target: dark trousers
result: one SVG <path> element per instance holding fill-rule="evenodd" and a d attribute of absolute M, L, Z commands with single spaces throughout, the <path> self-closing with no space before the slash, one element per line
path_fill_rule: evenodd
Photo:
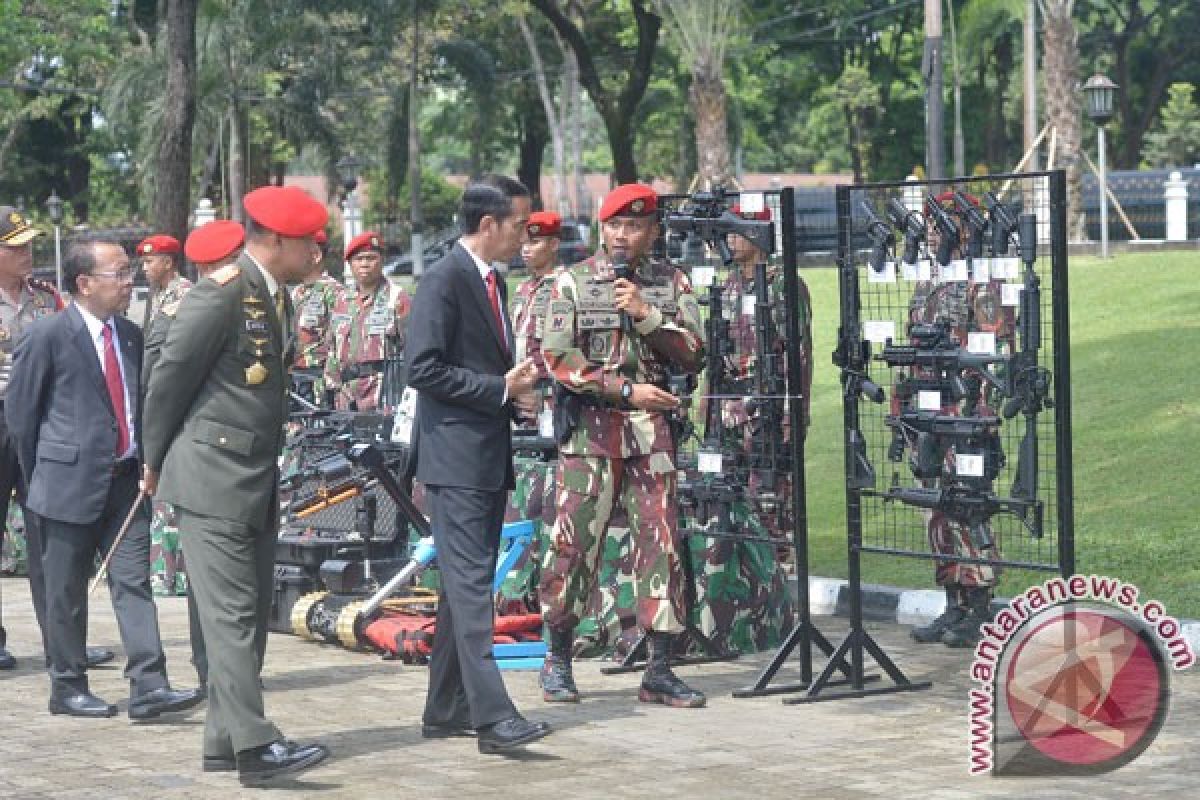
<path fill-rule="evenodd" d="M 423 718 L 426 724 L 457 724 L 469 718 L 472 727 L 480 728 L 512 717 L 516 713 L 493 655 L 494 611 L 493 581 L 506 502 L 506 491 L 485 491 L 454 487 L 426 486 L 441 583 L 435 638 L 429 669 L 429 686 Z"/>
<path fill-rule="evenodd" d="M 266 718 L 260 681 L 272 596 L 277 513 L 273 509 L 261 526 L 253 526 L 178 509 L 180 538 L 188 566 L 188 574 L 208 659 L 208 710 L 203 742 L 204 756 L 227 756 L 283 738 L 279 730 Z"/>
<path fill-rule="evenodd" d="M 48 652 L 45 634 L 45 591 L 42 570 L 42 541 L 38 517 L 24 506 L 26 487 L 19 466 L 15 444 L 10 437 L 4 415 L 3 403 L 0 401 L 0 544 L 2 544 L 8 517 L 10 499 L 15 492 L 17 502 L 21 506 L 25 525 L 27 568 L 36 620 L 42 635 L 43 652 Z M 6 647 L 6 632 L 2 623 L 2 603 L 0 603 L 0 647 Z"/>
<path fill-rule="evenodd" d="M 88 607 L 87 588 L 95 558 L 107 554 L 139 492 L 137 469 L 130 469 L 113 478 L 104 510 L 97 522 L 84 526 L 41 517 L 42 563 L 47 603 L 47 616 L 44 634 L 48 647 L 52 690 L 59 694 L 88 690 L 85 649 Z M 149 575 L 150 534 L 147 504 L 143 502 L 109 563 L 107 578 L 119 631 L 128 658 L 125 674 L 131 685 L 132 697 L 169 685 Z"/>

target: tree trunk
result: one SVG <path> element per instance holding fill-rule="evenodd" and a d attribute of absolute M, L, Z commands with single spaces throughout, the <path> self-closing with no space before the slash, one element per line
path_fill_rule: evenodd
<path fill-rule="evenodd" d="M 570 133 L 570 161 L 573 187 L 571 209 L 573 215 L 577 218 L 590 214 L 587 192 L 583 170 L 583 143 L 584 129 L 583 106 L 580 91 L 578 63 L 574 53 L 564 47 L 564 57 L 566 64 L 564 75 L 565 87 L 564 91 L 568 104 L 568 129 Z"/>
<path fill-rule="evenodd" d="M 1083 218 L 1081 198 L 1082 193 L 1081 156 L 1082 130 L 1079 85 L 1078 49 L 1077 34 L 1072 15 L 1074 0 L 1046 0 L 1043 4 L 1044 24 L 1043 46 L 1044 50 L 1045 97 L 1047 121 L 1056 131 L 1056 151 L 1053 164 L 1067 170 L 1067 207 L 1068 237 L 1080 231 Z"/>
<path fill-rule="evenodd" d="M 603 115 L 613 161 L 613 177 L 618 185 L 637 182 L 638 178 L 634 148 L 634 134 L 630 118 L 611 110 Z"/>
<path fill-rule="evenodd" d="M 553 199 L 549 207 L 562 213 L 566 206 L 566 187 L 564 129 L 566 121 L 567 79 L 565 71 L 563 78 L 563 92 L 557 108 L 551 96 L 544 66 L 539 47 L 524 15 L 519 15 L 516 20 L 533 64 L 535 80 L 551 141 L 553 158 L 554 192 Z M 539 187 L 529 187 L 534 192 Z M 537 160 L 540 168 L 541 156 Z"/>
<path fill-rule="evenodd" d="M 519 151 L 519 161 L 517 169 L 517 177 L 531 192 L 534 207 L 539 209 L 545 206 L 544 199 L 540 197 L 541 173 L 545 146 L 549 137 L 545 117 L 533 111 L 530 103 L 523 106 L 529 110 L 523 115 Z"/>
<path fill-rule="evenodd" d="M 229 212 L 232 219 L 244 223 L 245 217 L 242 202 L 246 187 L 246 144 L 247 124 L 240 100 L 235 94 L 229 113 L 228 120 L 230 131 L 228 158 L 228 195 Z"/>
<path fill-rule="evenodd" d="M 707 190 L 717 186 L 728 186 L 731 176 L 731 167 L 727 115 L 727 97 L 721 73 L 721 66 L 701 57 L 693 66 L 689 96 L 695 122 L 695 132 L 699 185 Z"/>
<path fill-rule="evenodd" d="M 196 105 L 196 19 L 199 0 L 165 0 L 168 61 L 165 104 L 161 135 L 157 155 L 152 219 L 156 228 L 181 240 L 186 237 L 191 203 L 190 187 L 192 139 Z"/>
<path fill-rule="evenodd" d="M 984 161 L 991 168 L 1003 168 L 1008 162 L 1008 132 L 1004 112 L 1006 100 L 1007 76 L 1013 74 L 1015 68 L 1012 36 L 1005 35 L 996 40 L 994 69 L 987 69 L 986 62 L 980 69 L 980 85 L 986 88 L 986 79 L 989 72 L 997 77 L 995 89 L 991 93 L 991 99 L 988 117 L 989 122 L 985 135 L 985 148 Z"/>

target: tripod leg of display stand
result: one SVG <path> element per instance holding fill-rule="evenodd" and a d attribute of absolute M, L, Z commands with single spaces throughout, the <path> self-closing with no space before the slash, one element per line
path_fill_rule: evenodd
<path fill-rule="evenodd" d="M 684 666 L 735 660 L 741 654 L 735 650 L 722 650 L 691 621 L 692 612 L 698 606 L 694 571 L 691 561 L 691 536 L 684 533 L 682 565 L 685 582 L 685 628 L 676 640 L 677 651 L 687 652 L 689 642 L 694 642 L 703 654 L 695 656 L 673 656 L 670 661 L 672 666 Z M 647 654 L 647 635 L 643 633 L 620 665 L 602 668 L 602 674 L 609 675 L 645 670 Z"/>

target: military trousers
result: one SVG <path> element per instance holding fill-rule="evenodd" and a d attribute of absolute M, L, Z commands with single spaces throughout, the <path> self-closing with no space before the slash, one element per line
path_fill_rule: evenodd
<path fill-rule="evenodd" d="M 676 633 L 682 630 L 680 611 L 681 606 L 682 572 L 678 553 L 677 472 L 670 453 L 654 453 L 649 455 L 621 458 L 569 455 L 560 456 L 557 473 L 556 517 L 543 558 L 539 590 L 544 623 L 552 630 L 573 630 L 585 613 L 604 555 L 609 522 L 618 499 L 628 515 L 631 540 L 637 624 L 645 631 Z"/>
<path fill-rule="evenodd" d="M 1000 557 L 995 547 L 982 551 L 972 542 L 968 526 L 957 520 L 950 519 L 943 512 L 927 512 L 927 533 L 932 551 L 935 555 L 974 559 Z M 935 561 L 935 580 L 937 585 L 942 587 L 958 585 L 968 588 L 991 588 L 996 586 L 998 579 L 998 569 L 992 565 L 966 562 L 948 558 Z"/>
<path fill-rule="evenodd" d="M 208 707 L 203 748 L 204 756 L 227 756 L 283 738 L 279 730 L 266 718 L 260 676 L 266 646 L 267 626 L 272 601 L 274 557 L 277 535 L 274 504 L 269 515 L 258 526 L 207 516 L 178 507 L 180 534 L 203 638 L 208 650 Z"/>

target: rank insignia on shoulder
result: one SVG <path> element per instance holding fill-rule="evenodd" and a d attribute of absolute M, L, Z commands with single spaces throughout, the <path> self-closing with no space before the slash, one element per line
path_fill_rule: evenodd
<path fill-rule="evenodd" d="M 8 341 L 11 335 L 7 329 L 7 328 L 0 326 L 0 342 Z"/>
<path fill-rule="evenodd" d="M 260 362 L 256 362 L 245 369 L 245 378 L 248 385 L 257 385 L 262 383 L 268 377 L 268 369 Z"/>
<path fill-rule="evenodd" d="M 175 317 L 181 302 L 181 299 L 177 299 L 172 302 L 165 304 L 159 308 L 159 312 L 166 317 Z"/>
<path fill-rule="evenodd" d="M 226 285 L 241 274 L 240 267 L 236 264 L 229 264 L 212 273 L 210 276 L 214 281 L 220 285 Z"/>

